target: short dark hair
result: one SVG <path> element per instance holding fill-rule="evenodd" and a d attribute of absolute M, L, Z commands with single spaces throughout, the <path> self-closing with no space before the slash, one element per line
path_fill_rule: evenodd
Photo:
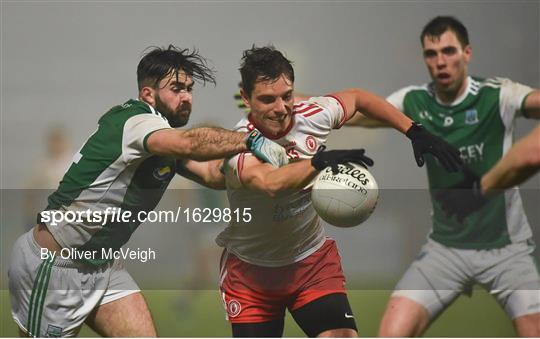
<path fill-rule="evenodd" d="M 462 47 L 469 45 L 469 38 L 467 29 L 459 20 L 454 17 L 450 16 L 437 16 L 425 25 L 421 34 L 420 39 L 423 47 L 424 45 L 424 37 L 439 38 L 442 34 L 448 30 L 454 32 Z"/>
<path fill-rule="evenodd" d="M 242 81 L 242 87 L 245 93 L 250 97 L 257 81 L 258 80 L 269 81 L 276 80 L 283 74 L 294 83 L 294 70 L 292 66 L 292 62 L 285 57 L 280 51 L 276 50 L 274 46 L 270 45 L 263 47 L 256 47 L 253 44 L 252 48 L 243 52 L 242 60 L 240 70 Z"/>
<path fill-rule="evenodd" d="M 167 48 L 153 47 L 149 47 L 150 51 L 145 54 L 140 61 L 137 68 L 137 79 L 139 90 L 146 86 L 156 87 L 162 79 L 169 75 L 174 74 L 177 76 L 180 71 L 184 71 L 189 76 L 196 80 L 201 81 L 204 85 L 207 81 L 215 84 L 215 80 L 214 71 L 208 67 L 206 59 L 199 55 L 197 50 L 189 51 L 189 49 L 182 49 L 170 44 Z"/>

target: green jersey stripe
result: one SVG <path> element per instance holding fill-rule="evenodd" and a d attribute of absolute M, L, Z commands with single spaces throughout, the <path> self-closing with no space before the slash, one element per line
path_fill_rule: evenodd
<path fill-rule="evenodd" d="M 29 303 L 29 307 L 27 323 L 27 329 L 29 336 L 35 336 L 33 326 L 33 315 L 35 312 L 35 308 L 34 303 L 36 299 L 36 295 L 38 294 L 38 287 L 40 286 L 40 282 L 42 275 L 42 273 L 45 267 L 46 262 L 44 259 L 39 266 L 37 275 L 34 282 L 30 299 Z"/>
<path fill-rule="evenodd" d="M 52 269 L 54 261 L 54 257 L 46 264 L 48 264 L 47 269 L 45 275 L 45 280 L 42 289 L 42 295 L 38 304 L 39 306 L 37 314 L 37 321 L 36 332 L 39 336 L 39 332 L 41 327 L 41 323 L 44 305 L 46 296 L 48 291 L 48 287 L 50 279 Z"/>
<path fill-rule="evenodd" d="M 46 278 L 54 257 L 51 255 L 50 257 L 42 261 L 39 268 L 37 277 L 34 282 L 34 286 L 32 292 L 31 299 L 29 307 L 29 311 L 28 330 L 31 336 L 40 336 L 39 329 L 36 325 L 37 320 L 41 318 L 41 313 L 39 310 L 39 306 L 41 302 L 42 295 L 47 293 L 43 292 L 43 288 L 47 289 L 48 281 Z"/>

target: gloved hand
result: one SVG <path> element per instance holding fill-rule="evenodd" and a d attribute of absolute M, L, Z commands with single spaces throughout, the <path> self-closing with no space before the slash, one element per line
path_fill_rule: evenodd
<path fill-rule="evenodd" d="M 248 113 L 250 112 L 250 110 L 245 104 L 240 94 L 240 91 L 238 91 L 238 92 L 234 94 L 234 99 L 238 108 L 240 108 L 243 112 Z M 242 83 L 240 82 L 238 84 L 239 90 L 242 86 Z"/>
<path fill-rule="evenodd" d="M 358 164 L 364 167 L 371 166 L 374 164 L 373 160 L 365 155 L 365 149 L 341 150 L 337 150 L 325 151 L 326 146 L 322 145 L 318 150 L 311 160 L 312 166 L 319 171 L 324 169 L 329 166 L 331 166 L 333 174 L 338 174 L 338 164 L 344 164 L 349 162 Z"/>
<path fill-rule="evenodd" d="M 460 223 L 470 214 L 480 209 L 488 202 L 488 198 L 482 194 L 480 182 L 481 178 L 473 172 L 468 167 L 463 168 L 464 178 L 461 182 L 447 189 L 441 190 L 435 194 L 435 199 L 440 203 L 441 207 L 450 219 L 454 214 Z"/>
<path fill-rule="evenodd" d="M 421 124 L 413 123 L 413 125 L 407 130 L 406 135 L 412 142 L 412 146 L 414 151 L 414 156 L 419 167 L 424 166 L 424 154 L 431 154 L 436 157 L 445 169 L 450 172 L 457 172 L 463 165 L 462 159 L 460 158 L 459 153 L 455 148 L 442 139 L 434 135 L 433 135 L 423 128 Z"/>
<path fill-rule="evenodd" d="M 262 133 L 256 129 L 255 129 L 247 134 L 246 139 L 246 145 L 249 150 L 258 158 L 264 162 L 268 163 L 276 167 L 280 167 L 284 165 L 288 164 L 288 157 L 284 148 L 278 144 L 264 137 Z"/>

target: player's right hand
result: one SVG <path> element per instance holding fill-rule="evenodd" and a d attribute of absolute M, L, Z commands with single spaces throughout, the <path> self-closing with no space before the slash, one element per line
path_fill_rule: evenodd
<path fill-rule="evenodd" d="M 246 139 L 246 145 L 251 152 L 258 158 L 262 161 L 270 164 L 276 167 L 280 167 L 284 165 L 288 164 L 288 157 L 284 148 L 278 144 L 264 137 L 262 133 L 256 129 L 255 129 L 247 134 Z"/>
<path fill-rule="evenodd" d="M 455 172 L 461 169 L 463 165 L 463 161 L 460 157 L 459 151 L 442 139 L 430 133 L 425 129 L 423 128 L 421 124 L 413 123 L 411 127 L 406 132 L 406 136 L 411 140 L 415 158 L 418 166 L 420 167 L 424 165 L 424 154 L 430 154 L 437 158 L 442 166 L 449 172 Z"/>
<path fill-rule="evenodd" d="M 322 145 L 318 150 L 311 160 L 312 166 L 319 171 L 324 169 L 329 166 L 332 168 L 333 175 L 338 173 L 338 164 L 344 164 L 349 162 L 358 164 L 367 168 L 367 166 L 373 166 L 374 163 L 372 159 L 365 155 L 365 149 L 337 150 L 325 151 L 326 146 Z"/>

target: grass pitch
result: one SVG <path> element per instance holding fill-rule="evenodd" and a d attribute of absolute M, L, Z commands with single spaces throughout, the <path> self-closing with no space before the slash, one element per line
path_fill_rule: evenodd
<path fill-rule="evenodd" d="M 224 312 L 217 291 L 188 291 L 168 290 L 158 291 L 154 290 L 144 292 L 158 330 L 158 335 L 165 337 L 231 337 L 230 327 L 224 317 Z M 510 337 L 515 335 L 511 322 L 493 298 L 483 290 L 476 290 L 472 298 L 460 297 L 431 327 L 425 335 L 429 337 Z M 390 291 L 357 290 L 349 292 L 349 298 L 355 315 L 360 336 L 366 337 L 376 337 L 379 322 L 382 316 Z M 16 325 L 11 318 L 8 291 L 2 290 L 0 296 L 0 337 L 14 337 L 18 336 Z M 306 337 L 294 322 L 291 317 L 287 316 L 284 336 L 289 337 Z M 80 337 L 93 337 L 98 336 L 85 325 L 80 333 Z"/>

